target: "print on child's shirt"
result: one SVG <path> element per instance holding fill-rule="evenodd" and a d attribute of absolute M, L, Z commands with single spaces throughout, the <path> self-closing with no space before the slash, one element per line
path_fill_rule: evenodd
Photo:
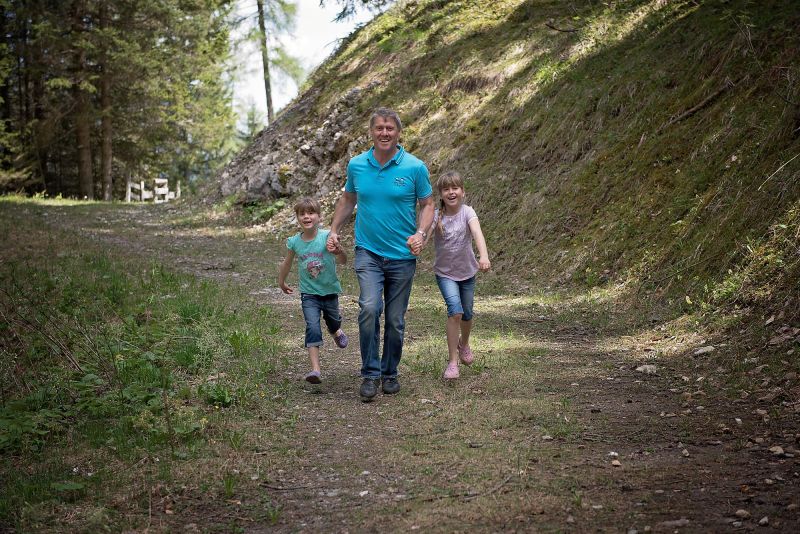
<path fill-rule="evenodd" d="M 305 267 L 312 279 L 316 279 L 324 269 L 324 265 L 322 260 L 323 256 L 322 253 L 316 252 L 311 252 L 301 256 L 299 260 L 304 261 L 310 258 L 319 258 L 317 259 L 313 259 L 309 261 L 305 264 Z"/>

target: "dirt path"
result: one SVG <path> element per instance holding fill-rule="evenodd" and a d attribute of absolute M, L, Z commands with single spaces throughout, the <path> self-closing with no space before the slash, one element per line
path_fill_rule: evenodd
<path fill-rule="evenodd" d="M 344 352 L 327 343 L 322 353 L 324 383 L 314 388 L 299 379 L 306 370 L 301 311 L 296 298 L 284 296 L 275 285 L 276 264 L 280 261 L 282 244 L 259 232 L 213 222 L 172 206 L 54 207 L 46 218 L 54 227 L 74 231 L 135 255 L 148 257 L 197 276 L 246 286 L 255 303 L 267 303 L 275 309 L 284 329 L 288 365 L 279 372 L 289 383 L 290 407 L 260 425 L 267 438 L 259 450 L 269 450 L 265 473 L 250 489 L 277 504 L 280 514 L 268 521 L 252 511 L 242 524 L 245 532 L 478 531 L 666 531 L 697 532 L 747 530 L 800 532 L 800 477 L 799 428 L 796 402 L 758 401 L 753 394 L 734 399 L 722 395 L 722 371 L 682 353 L 703 343 L 697 336 L 669 331 L 664 325 L 641 331 L 626 327 L 613 313 L 615 303 L 576 295 L 549 295 L 534 289 L 518 295 L 495 289 L 508 281 L 489 277 L 477 287 L 475 347 L 479 360 L 456 384 L 446 385 L 439 378 L 443 363 L 443 308 L 425 261 L 420 267 L 407 320 L 407 341 L 401 371 L 402 393 L 364 405 L 358 398 L 357 286 L 349 269 L 344 272 L 346 329 L 352 342 Z M 203 529 L 203 510 L 186 508 L 187 512 L 167 519 L 168 529 Z M 644 363 L 656 366 L 653 374 L 635 370 Z"/>

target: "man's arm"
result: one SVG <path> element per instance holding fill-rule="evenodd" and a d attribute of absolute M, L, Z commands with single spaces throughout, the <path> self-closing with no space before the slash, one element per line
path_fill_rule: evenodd
<path fill-rule="evenodd" d="M 430 195 L 423 199 L 419 200 L 420 211 L 418 217 L 417 232 L 413 235 L 408 237 L 407 244 L 413 255 L 419 255 L 423 247 L 427 241 L 422 235 L 428 233 L 432 223 L 434 215 L 435 207 L 433 195 Z"/>
<path fill-rule="evenodd" d="M 332 253 L 341 248 L 339 240 L 338 231 L 339 227 L 351 216 L 355 208 L 357 200 L 357 193 L 349 192 L 344 192 L 337 202 L 335 209 L 331 227 L 326 244 L 327 250 Z"/>

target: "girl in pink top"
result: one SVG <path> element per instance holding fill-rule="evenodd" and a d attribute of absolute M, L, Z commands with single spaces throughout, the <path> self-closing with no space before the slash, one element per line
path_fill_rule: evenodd
<path fill-rule="evenodd" d="M 449 358 L 443 376 L 447 380 L 459 378 L 459 360 L 466 365 L 473 363 L 474 357 L 469 345 L 469 338 L 472 325 L 475 278 L 477 271 L 487 272 L 490 268 L 490 262 L 484 237 L 475 211 L 464 203 L 465 194 L 463 180 L 457 172 L 450 171 L 440 176 L 436 183 L 440 198 L 440 206 L 436 213 L 429 233 L 433 236 L 435 247 L 434 271 L 438 285 L 446 303 L 448 316 L 446 330 Z M 473 239 L 478 250 L 479 258 L 475 257 L 472 245 Z"/>

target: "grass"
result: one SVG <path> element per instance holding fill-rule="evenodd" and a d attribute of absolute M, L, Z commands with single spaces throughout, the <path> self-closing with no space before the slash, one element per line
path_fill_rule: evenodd
<path fill-rule="evenodd" d="M 207 462 L 220 433 L 228 436 L 228 446 L 234 455 L 242 450 L 246 435 L 236 418 L 281 393 L 274 373 L 279 360 L 278 325 L 271 317 L 271 311 L 257 306 L 241 307 L 242 295 L 237 290 L 175 273 L 162 265 L 115 255 L 69 236 L 53 234 L 33 214 L 41 209 L 34 203 L 5 197 L 0 215 L 0 246 L 5 260 L 0 268 L 2 325 L 3 403 L 0 412 L 0 471 L 7 485 L 0 503 L 0 524 L 26 530 L 43 526 L 56 519 L 59 506 L 97 503 L 73 523 L 76 528 L 113 520 L 105 504 L 142 473 L 128 473 L 130 466 L 151 462 L 150 476 L 165 484 L 187 483 L 175 475 L 186 463 Z M 224 479 L 224 493 L 233 492 L 232 481 Z"/>
<path fill-rule="evenodd" d="M 378 104 L 397 108 L 408 124 L 403 142 L 437 174 L 454 167 L 466 175 L 468 200 L 478 211 L 496 267 L 508 276 L 495 277 L 497 294 L 520 285 L 506 282 L 512 276 L 528 285 L 566 286 L 581 295 L 587 287 L 612 293 L 618 305 L 636 317 L 647 307 L 666 321 L 691 313 L 712 294 L 735 302 L 745 266 L 772 273 L 770 265 L 757 266 L 747 248 L 759 245 L 780 223 L 790 227 L 800 190 L 796 176 L 799 163 L 796 119 L 791 109 L 798 96 L 796 10 L 790 1 L 778 0 L 761 7 L 745 0 L 714 2 L 635 0 L 614 3 L 513 0 L 492 3 L 426 0 L 392 8 L 345 41 L 338 52 L 314 73 L 309 84 L 319 91 L 314 104 L 321 116 L 348 88 L 365 87 L 378 76 L 384 83 L 366 91 L 358 106 L 364 116 Z M 784 276 L 795 277 L 772 256 L 764 256 Z M 790 290 L 784 284 L 769 299 L 773 306 Z M 356 121 L 348 135 L 361 140 L 364 126 Z M 298 114 L 286 120 L 304 123 L 308 117 Z"/>
<path fill-rule="evenodd" d="M 618 524 L 658 478 L 674 472 L 675 439 L 691 445 L 692 455 L 708 437 L 702 423 L 718 384 L 711 373 L 692 366 L 648 379 L 630 371 L 644 356 L 661 367 L 682 365 L 671 359 L 673 345 L 694 343 L 695 317 L 654 326 L 613 311 L 623 291 L 611 286 L 554 291 L 497 275 L 479 277 L 472 343 L 478 359 L 455 383 L 443 384 L 445 310 L 425 259 L 420 266 L 407 319 L 401 394 L 363 405 L 357 398 L 358 346 L 342 351 L 328 347 L 323 354 L 324 384 L 313 388 L 298 379 L 307 365 L 301 346 L 303 324 L 296 303 L 287 301 L 270 310 L 247 297 L 275 290 L 264 269 L 278 263 L 282 243 L 227 229 L 223 239 L 207 240 L 218 223 L 213 217 L 190 232 L 172 223 L 179 218 L 202 222 L 203 216 L 179 210 L 137 214 L 137 222 L 162 238 L 163 251 L 140 251 L 133 247 L 140 228 L 126 228 L 130 207 L 115 205 L 69 206 L 5 199 L 0 215 L 0 246 L 14 272 L 21 293 L 35 297 L 30 307 L 70 321 L 64 345 L 79 363 L 100 361 L 94 373 L 77 373 L 33 331 L 4 352 L 25 366 L 5 366 L 4 415 L 21 400 L 18 420 L 37 424 L 48 431 L 34 446 L 35 433 L 4 451 L 0 471 L 11 489 L 3 495 L 4 525 L 24 531 L 174 529 L 193 523 L 214 532 L 255 528 L 308 528 L 315 524 L 377 528 L 388 513 L 405 527 L 426 530 L 563 530 L 570 514 L 578 526 Z M 346 292 L 341 300 L 349 328 L 355 328 L 357 290 L 351 266 L 341 271 Z M 706 412 L 683 416 L 679 392 L 686 391 L 708 407 Z M 765 426 L 776 435 L 791 422 L 783 412 L 772 410 Z M 176 273 L 168 265 L 192 265 L 196 254 L 202 279 Z M 87 232 L 107 233 L 102 245 L 86 244 Z M 612 471 L 608 450 L 618 450 L 624 467 Z M 105 351 L 89 352 L 81 328 Z M 48 385 L 47 392 L 29 397 L 24 389 Z M 741 361 L 741 374 L 749 373 L 757 361 Z M 674 418 L 659 418 L 659 410 L 677 412 Z M 208 272 L 206 265 L 237 265 Z M 659 385 L 677 390 L 663 397 Z M 709 383 L 707 398 L 695 393 Z M 180 255 L 165 254 L 180 245 Z"/>
<path fill-rule="evenodd" d="M 480 215 L 496 271 L 480 278 L 473 345 L 480 357 L 457 383 L 443 385 L 445 309 L 429 272 L 420 271 L 409 310 L 401 398 L 365 406 L 352 399 L 354 361 L 313 394 L 291 382 L 277 335 L 299 338 L 300 320 L 252 304 L 239 288 L 177 274 L 164 264 L 111 252 L 41 226 L 46 215 L 83 217 L 84 226 L 115 234 L 123 230 L 93 224 L 117 207 L 61 201 L 44 204 L 5 199 L 0 214 L 4 315 L 27 318 L 34 328 L 3 323 L 2 477 L 10 489 L 0 501 L 0 521 L 20 530 L 56 530 L 65 516 L 71 530 L 144 529 L 179 502 L 181 517 L 210 517 L 209 530 L 244 529 L 238 518 L 296 528 L 294 502 L 313 503 L 315 513 L 366 529 L 384 528 L 374 512 L 402 518 L 401 529 L 520 531 L 627 527 L 634 502 L 607 463 L 608 448 L 644 449 L 639 471 L 623 471 L 647 490 L 676 471 L 669 449 L 677 439 L 700 444 L 716 431 L 682 412 L 678 391 L 754 399 L 775 387 L 795 387 L 783 377 L 797 371 L 797 340 L 769 345 L 779 327 L 794 326 L 798 317 L 798 200 L 796 115 L 785 99 L 797 101 L 797 11 L 791 2 L 714 2 L 633 0 L 613 3 L 510 0 L 496 2 L 419 0 L 390 11 L 343 43 L 340 53 L 314 74 L 314 109 L 322 116 L 348 90 L 380 78 L 356 105 L 363 118 L 377 104 L 397 107 L 408 124 L 403 141 L 437 173 L 453 167 L 465 172 L 469 202 Z M 242 286 L 262 285 L 277 257 L 257 232 L 237 225 L 278 217 L 278 203 L 253 204 L 236 220 L 232 196 L 208 214 L 187 210 L 151 216 L 160 232 L 172 224 L 193 246 L 185 255 L 222 279 L 241 274 Z M 659 366 L 658 383 L 677 390 L 672 397 L 630 370 L 644 361 Z M 775 407 L 761 428 L 777 435 L 792 422 Z M 679 358 L 706 343 L 718 348 L 704 359 Z M 736 487 L 723 481 L 716 487 L 730 502 L 741 497 Z M 677 417 L 652 419 L 645 408 L 657 404 Z M 363 125 L 357 120 L 344 133 L 363 142 Z M 347 296 L 357 293 L 350 269 L 342 275 Z M 306 115 L 285 115 L 288 121 L 315 122 Z M 746 476 L 758 481 L 757 465 L 748 464 Z M 267 492 L 261 483 L 299 493 Z M 630 486 L 640 502 L 652 497 Z M 682 510 L 694 511 L 700 504 L 691 499 Z M 701 503 L 713 511 L 724 499 Z M 343 493 L 326 501 L 329 486 Z M 696 515 L 694 528 L 711 527 Z M 354 302 L 345 315 L 354 324 Z M 567 513 L 583 523 L 565 524 Z"/>

